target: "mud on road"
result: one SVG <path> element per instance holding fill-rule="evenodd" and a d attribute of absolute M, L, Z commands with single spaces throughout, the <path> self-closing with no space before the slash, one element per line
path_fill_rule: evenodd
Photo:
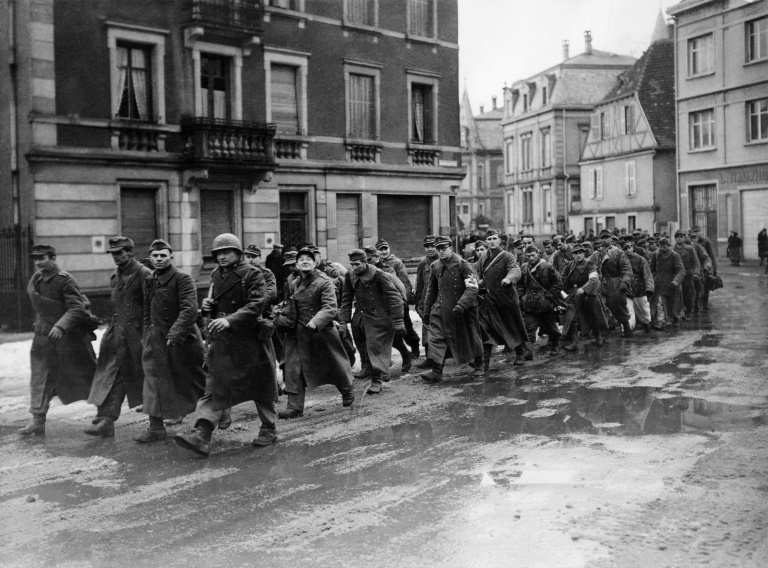
<path fill-rule="evenodd" d="M 768 561 L 768 301 L 767 279 L 754 275 L 724 274 L 726 288 L 713 295 L 711 311 L 677 332 L 626 341 L 613 334 L 603 349 L 587 344 L 576 353 L 549 359 L 544 350 L 523 369 L 496 353 L 488 378 L 474 381 L 463 368 L 446 368 L 447 378 L 440 386 L 425 385 L 414 375 L 394 376 L 381 395 L 364 397 L 352 410 L 343 409 L 337 391 L 324 387 L 309 395 L 305 418 L 278 423 L 280 442 L 262 450 L 249 446 L 260 426 L 254 408 L 246 404 L 234 408 L 232 429 L 214 434 L 213 454 L 206 461 L 178 448 L 170 441 L 140 447 L 131 440 L 145 425 L 145 416 L 124 409 L 113 439 L 91 439 L 81 433 L 94 413 L 85 402 L 51 409 L 45 439 L 19 440 L 14 431 L 28 418 L 24 343 L 0 344 L 0 565 L 5 566 L 288 566 L 702 566 L 764 566 Z"/>

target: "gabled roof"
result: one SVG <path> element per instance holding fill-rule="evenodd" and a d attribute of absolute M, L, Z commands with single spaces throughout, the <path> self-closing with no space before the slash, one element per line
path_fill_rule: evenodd
<path fill-rule="evenodd" d="M 674 42 L 669 39 L 654 41 L 634 66 L 620 75 L 614 86 L 600 104 L 605 104 L 621 98 L 636 95 L 642 107 L 659 147 L 664 148 L 675 148 L 675 99 L 674 76 Z"/>
<path fill-rule="evenodd" d="M 595 49 L 590 53 L 581 53 L 562 62 L 561 65 L 564 67 L 604 67 L 614 65 L 619 67 L 632 65 L 635 61 L 633 57 Z"/>
<path fill-rule="evenodd" d="M 682 12 L 716 1 L 717 0 L 683 0 L 672 7 L 668 8 L 667 13 L 670 15 L 676 15 Z"/>
<path fill-rule="evenodd" d="M 473 115 L 468 93 L 466 87 L 462 96 L 461 109 L 461 117 L 462 127 L 468 128 L 468 139 L 469 149 L 497 150 L 501 151 L 503 147 L 503 137 L 502 128 L 500 122 L 503 117 L 503 108 L 498 107 L 478 115 Z"/>

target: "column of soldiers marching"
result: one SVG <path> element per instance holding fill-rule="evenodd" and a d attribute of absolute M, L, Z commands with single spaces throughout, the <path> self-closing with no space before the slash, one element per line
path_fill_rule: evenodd
<path fill-rule="evenodd" d="M 175 267 L 171 244 L 157 239 L 150 245 L 148 267 L 136 258 L 132 239 L 120 235 L 109 239 L 109 251 L 116 267 L 110 279 L 113 317 L 103 336 L 97 360 L 92 345 L 99 322 L 73 277 L 58 267 L 55 248 L 36 244 L 31 252 L 36 269 L 27 290 L 36 315 L 31 352 L 31 422 L 19 430 L 20 435 L 44 435 L 50 400 L 57 395 L 63 404 L 85 399 L 97 408 L 86 435 L 112 438 L 124 402 L 149 416 L 147 428 L 133 439 L 142 445 L 167 439 L 167 427 L 192 414 L 191 429 L 179 429 L 173 439 L 180 447 L 208 457 L 214 432 L 232 425 L 231 407 L 252 400 L 262 424 L 253 446 L 269 446 L 277 441 L 277 420 L 303 417 L 307 391 L 328 383 L 338 388 L 343 408 L 356 404 L 355 379 L 366 381 L 361 393 L 379 394 L 390 377 L 392 348 L 401 354 L 403 375 L 415 364 L 426 383 L 441 383 L 446 360 L 468 365 L 472 376 L 486 376 L 493 356 L 503 348 L 512 366 L 520 366 L 533 359 L 537 336 L 546 337 L 547 358 L 575 350 L 590 337 L 601 347 L 609 330 L 617 329 L 629 340 L 637 328 L 653 339 L 653 330 L 673 329 L 709 307 L 709 291 L 717 287 L 717 262 L 711 244 L 695 226 L 689 233 L 677 231 L 673 242 L 637 231 L 620 237 L 606 229 L 594 243 L 556 235 L 539 249 L 531 235 L 524 235 L 504 251 L 499 233 L 492 230 L 475 247 L 475 258 L 468 261 L 454 251 L 450 237 L 426 236 L 423 241 L 425 256 L 418 265 L 414 290 L 404 265 L 385 240 L 348 252 L 349 268 L 323 259 L 314 244 L 282 255 L 279 243 L 263 265 L 260 248 L 251 244 L 244 248 L 236 236 L 222 233 L 212 242 L 211 253 L 217 265 L 202 303 L 193 278 Z M 413 330 L 409 305 L 413 305 L 423 324 L 421 337 Z M 281 394 L 288 398 L 284 410 L 276 411 Z M 358 356 L 362 367 L 356 375 L 351 372 Z"/>

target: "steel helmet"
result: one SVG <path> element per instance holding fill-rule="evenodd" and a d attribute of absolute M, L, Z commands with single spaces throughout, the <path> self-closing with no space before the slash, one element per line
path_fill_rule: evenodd
<path fill-rule="evenodd" d="M 242 254 L 242 246 L 240 240 L 234 235 L 230 233 L 224 233 L 219 235 L 214 239 L 211 251 L 212 254 L 219 250 L 230 249 L 236 250 Z"/>

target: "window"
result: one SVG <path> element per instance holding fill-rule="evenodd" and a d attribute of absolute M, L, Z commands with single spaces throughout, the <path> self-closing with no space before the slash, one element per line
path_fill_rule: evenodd
<path fill-rule="evenodd" d="M 347 120 L 348 136 L 355 138 L 374 139 L 378 138 L 378 74 L 373 75 L 351 72 L 347 74 Z"/>
<path fill-rule="evenodd" d="M 304 11 L 304 0 L 268 0 L 268 4 L 271 6 L 290 10 L 299 11 Z"/>
<path fill-rule="evenodd" d="M 528 171 L 533 169 L 531 157 L 531 152 L 532 134 L 528 133 L 521 136 L 521 171 Z"/>
<path fill-rule="evenodd" d="M 210 262 L 213 258 L 210 252 L 211 245 L 215 237 L 223 233 L 235 233 L 234 214 L 234 191 L 208 190 L 200 189 L 200 219 L 205 220 L 200 224 L 201 244 L 204 260 Z"/>
<path fill-rule="evenodd" d="M 526 112 L 528 109 L 528 94 L 524 94 L 523 97 L 523 112 Z"/>
<path fill-rule="evenodd" d="M 306 134 L 307 128 L 306 81 L 308 70 L 308 61 L 307 54 L 296 52 L 289 53 L 284 49 L 277 49 L 265 46 L 264 51 L 265 73 L 265 83 L 267 90 L 267 121 L 276 124 L 278 133 L 295 134 Z"/>
<path fill-rule="evenodd" d="M 768 141 L 768 98 L 747 103 L 748 137 L 748 141 L 752 142 L 757 141 Z"/>
<path fill-rule="evenodd" d="M 543 223 L 552 223 L 552 197 L 551 186 L 548 184 L 542 186 L 542 201 Z"/>
<path fill-rule="evenodd" d="M 134 242 L 136 254 L 143 258 L 148 250 L 152 241 L 158 238 L 157 215 L 157 188 L 137 187 L 120 187 L 120 215 L 121 219 L 120 234 L 129 235 Z"/>
<path fill-rule="evenodd" d="M 119 119 L 150 121 L 153 115 L 151 85 L 151 48 L 142 45 L 117 43 L 118 65 L 118 76 L 120 101 L 117 115 Z"/>
<path fill-rule="evenodd" d="M 693 77 L 708 74 L 714 72 L 714 35 L 710 33 L 688 40 L 688 76 Z"/>
<path fill-rule="evenodd" d="M 594 221 L 593 217 L 585 217 L 584 220 L 584 234 L 588 236 L 590 233 L 590 231 L 594 231 Z"/>
<path fill-rule="evenodd" d="M 600 139 L 606 139 L 608 136 L 608 117 L 605 112 L 601 112 L 599 116 Z"/>
<path fill-rule="evenodd" d="M 509 225 L 515 223 L 515 212 L 514 201 L 515 195 L 513 191 L 507 193 L 507 204 L 508 208 L 507 215 L 508 213 L 507 222 Z"/>
<path fill-rule="evenodd" d="M 436 4 L 435 0 L 409 0 L 408 9 L 408 33 L 412 35 L 427 37 L 435 37 L 435 14 Z"/>
<path fill-rule="evenodd" d="M 631 105 L 626 105 L 622 107 L 621 120 L 621 130 L 622 134 L 630 134 L 634 132 L 634 107 Z"/>
<path fill-rule="evenodd" d="M 164 30 L 149 31 L 145 28 L 138 30 L 126 24 L 125 27 L 111 22 L 108 31 L 108 43 L 110 63 L 111 105 L 111 116 L 123 120 L 152 121 L 163 125 L 165 118 L 165 81 L 164 72 L 165 50 L 165 36 L 168 32 Z"/>
<path fill-rule="evenodd" d="M 611 230 L 615 228 L 616 227 L 615 216 L 606 216 L 605 219 L 605 228 Z"/>
<path fill-rule="evenodd" d="M 462 215 L 469 215 L 469 204 L 463 204 L 461 205 Z"/>
<path fill-rule="evenodd" d="M 542 106 L 546 106 L 548 102 L 548 100 L 547 95 L 548 95 L 546 86 L 542 86 Z"/>
<path fill-rule="evenodd" d="M 636 187 L 636 161 L 629 161 L 625 163 L 625 191 L 626 195 L 630 196 L 634 196 L 637 192 Z"/>
<path fill-rule="evenodd" d="M 506 173 L 510 174 L 514 173 L 514 156 L 515 158 L 514 149 L 514 143 L 513 139 L 509 139 L 506 144 L 506 157 L 505 155 L 506 163 Z"/>
<path fill-rule="evenodd" d="M 577 202 L 581 202 L 581 187 L 579 183 L 573 182 L 569 184 L 571 200 L 571 203 Z"/>
<path fill-rule="evenodd" d="M 627 233 L 631 234 L 636 228 L 636 216 L 634 215 L 628 215 L 627 218 Z"/>
<path fill-rule="evenodd" d="M 346 23 L 376 27 L 377 23 L 377 12 L 376 8 L 377 0 L 344 0 L 345 16 Z"/>
<path fill-rule="evenodd" d="M 718 215 L 717 206 L 717 187 L 713 184 L 706 184 L 708 185 L 691 186 L 689 201 L 691 210 L 690 225 L 697 225 L 702 229 L 702 234 L 712 239 L 717 239 L 718 232 L 717 219 Z"/>
<path fill-rule="evenodd" d="M 551 141 L 550 130 L 546 129 L 541 131 L 541 167 L 546 168 L 551 167 Z"/>
<path fill-rule="evenodd" d="M 523 215 L 522 224 L 533 224 L 533 187 L 529 187 L 522 190 L 522 211 Z"/>
<path fill-rule="evenodd" d="M 504 184 L 504 167 L 501 165 L 497 165 L 496 168 L 496 185 L 497 187 L 505 185 Z"/>
<path fill-rule="evenodd" d="M 690 149 L 698 149 L 714 147 L 715 143 L 714 138 L 715 131 L 714 114 L 713 109 L 690 113 L 689 117 L 690 137 Z"/>
<path fill-rule="evenodd" d="M 434 123 L 433 114 L 434 103 L 433 96 L 433 90 L 431 85 L 411 83 L 411 114 L 412 118 L 411 141 L 418 143 L 424 143 L 431 144 L 435 142 L 435 138 L 433 134 Z"/>
<path fill-rule="evenodd" d="M 746 58 L 748 62 L 768 58 L 768 17 L 764 17 L 746 23 Z"/>
<path fill-rule="evenodd" d="M 485 169 L 484 164 L 477 164 L 477 186 L 476 186 L 478 190 L 485 190 Z"/>
<path fill-rule="evenodd" d="M 228 84 L 229 80 L 229 58 L 211 54 L 201 54 L 200 81 L 199 86 L 203 97 L 202 116 L 211 118 L 224 119 L 229 119 L 231 115 L 230 101 Z"/>
<path fill-rule="evenodd" d="M 307 242 L 308 224 L 307 204 L 308 200 L 308 193 L 301 191 L 279 191 L 280 213 L 280 235 L 281 243 L 286 247 L 292 247 L 300 248 Z"/>
<path fill-rule="evenodd" d="M 597 200 L 602 199 L 603 195 L 602 171 L 602 167 L 597 167 L 593 168 L 590 168 L 588 181 L 589 187 L 589 198 Z"/>

